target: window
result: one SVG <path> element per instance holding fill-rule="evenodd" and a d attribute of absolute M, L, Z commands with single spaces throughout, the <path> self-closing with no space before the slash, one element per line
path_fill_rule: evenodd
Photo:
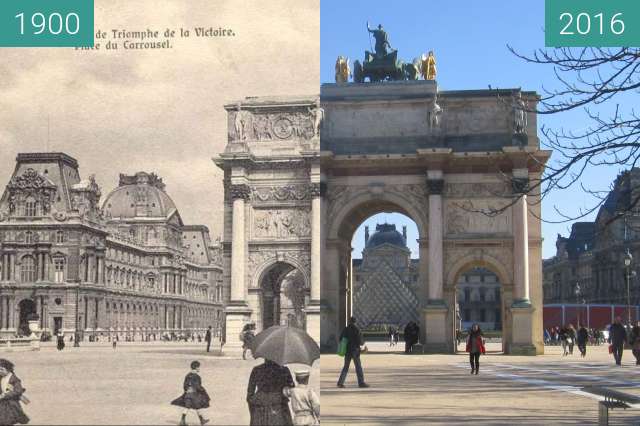
<path fill-rule="evenodd" d="M 480 312 L 480 322 L 485 322 L 486 320 L 486 313 L 485 309 L 481 309 Z"/>
<path fill-rule="evenodd" d="M 469 288 L 465 288 L 464 291 L 464 300 L 467 302 L 471 302 L 471 289 Z"/>
<path fill-rule="evenodd" d="M 31 231 L 26 231 L 25 236 L 25 242 L 28 244 L 32 244 L 34 239 L 33 238 L 33 232 Z"/>
<path fill-rule="evenodd" d="M 64 233 L 62 230 L 58 230 L 56 233 L 56 243 L 63 243 L 65 242 L 65 238 Z"/>
<path fill-rule="evenodd" d="M 31 282 L 35 281 L 35 261 L 33 257 L 29 256 L 23 256 L 21 264 L 21 282 Z"/>
<path fill-rule="evenodd" d="M 54 258 L 54 280 L 56 283 L 60 283 L 64 282 L 65 278 L 64 276 L 65 272 L 65 259 L 63 258 Z"/>
<path fill-rule="evenodd" d="M 30 217 L 35 217 L 36 215 L 36 209 L 37 205 L 35 200 L 31 199 L 28 199 L 25 203 L 25 216 Z"/>
<path fill-rule="evenodd" d="M 470 309 L 465 309 L 463 312 L 463 321 L 467 322 L 471 321 L 471 318 Z"/>

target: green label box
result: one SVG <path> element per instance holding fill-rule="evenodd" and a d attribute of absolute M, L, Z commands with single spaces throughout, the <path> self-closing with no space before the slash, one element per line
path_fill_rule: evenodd
<path fill-rule="evenodd" d="M 94 45 L 94 0 L 0 0 L 0 47 L 90 47 Z"/>
<path fill-rule="evenodd" d="M 545 46 L 550 47 L 623 47 L 640 46 L 640 0 L 545 0 Z"/>

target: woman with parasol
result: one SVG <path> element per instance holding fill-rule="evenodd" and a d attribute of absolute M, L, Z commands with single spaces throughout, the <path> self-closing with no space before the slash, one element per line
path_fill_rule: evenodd
<path fill-rule="evenodd" d="M 303 330 L 295 327 L 285 326 L 273 326 L 256 335 L 251 347 L 252 352 L 255 358 L 261 357 L 265 359 L 264 363 L 254 368 L 251 373 L 247 393 L 247 399 L 251 416 L 250 425 L 294 425 L 289 407 L 289 399 L 285 394 L 285 389 L 295 387 L 295 383 L 287 364 L 299 363 L 309 365 L 319 358 L 319 348 L 316 342 Z"/>

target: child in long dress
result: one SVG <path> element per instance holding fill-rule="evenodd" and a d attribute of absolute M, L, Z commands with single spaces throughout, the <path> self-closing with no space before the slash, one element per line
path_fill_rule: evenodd
<path fill-rule="evenodd" d="M 317 395 L 312 388 L 308 387 L 310 371 L 296 371 L 295 374 L 298 385 L 292 388 L 288 387 L 284 389 L 285 396 L 289 397 L 291 401 L 291 406 L 294 413 L 294 425 L 299 426 L 311 426 L 319 424 L 320 410 L 320 401 Z"/>
<path fill-rule="evenodd" d="M 171 402 L 172 405 L 180 406 L 184 408 L 180 422 L 180 426 L 186 426 L 186 417 L 190 409 L 195 410 L 199 418 L 201 425 L 204 425 L 210 421 L 204 418 L 202 410 L 209 407 L 210 398 L 206 390 L 202 385 L 202 381 L 199 374 L 200 364 L 197 360 L 191 363 L 191 371 L 185 377 L 183 385 L 184 391 L 183 395 Z"/>

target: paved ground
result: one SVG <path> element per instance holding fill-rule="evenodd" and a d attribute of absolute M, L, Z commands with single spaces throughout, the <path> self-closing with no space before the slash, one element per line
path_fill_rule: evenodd
<path fill-rule="evenodd" d="M 622 367 L 616 367 L 607 352 L 607 346 L 588 347 L 588 357 L 582 360 L 577 354 L 562 358 L 560 347 L 547 347 L 545 356 L 521 357 L 492 354 L 481 357 L 480 375 L 471 377 L 467 355 L 407 355 L 390 352 L 385 343 L 371 343 L 368 348 L 374 353 L 362 355 L 366 381 L 372 386 L 368 389 L 357 389 L 353 367 L 348 377 L 345 390 L 335 387 L 343 359 L 332 355 L 321 357 L 322 424 L 460 424 L 470 422 L 474 424 L 530 425 L 553 424 L 597 424 L 597 397 L 580 391 L 583 386 L 601 385 L 640 395 L 640 367 L 636 367 L 631 351 L 625 351 Z M 610 412 L 610 424 L 640 424 L 640 407 L 634 410 L 617 410 Z M 491 343 L 488 349 L 498 351 L 500 347 Z"/>
<path fill-rule="evenodd" d="M 116 351 L 106 344 L 85 344 L 80 348 L 68 348 L 59 353 L 51 346 L 46 346 L 39 352 L 7 352 L 0 349 L 0 356 L 12 360 L 16 365 L 16 373 L 22 380 L 28 397 L 32 402 L 24 407 L 33 424 L 78 425 L 97 424 L 140 425 L 144 424 L 163 425 L 178 424 L 180 417 L 179 407 L 170 406 L 170 401 L 182 394 L 182 383 L 191 361 L 196 359 L 200 361 L 203 384 L 212 398 L 212 407 L 207 411 L 212 424 L 248 424 L 249 418 L 245 397 L 249 374 L 253 366 L 259 364 L 261 360 L 243 361 L 238 357 L 224 357 L 207 355 L 202 344 L 168 343 L 120 343 Z M 310 381 L 318 390 L 319 380 L 319 366 L 317 361 Z M 189 424 L 199 424 L 195 413 L 188 417 Z"/>

